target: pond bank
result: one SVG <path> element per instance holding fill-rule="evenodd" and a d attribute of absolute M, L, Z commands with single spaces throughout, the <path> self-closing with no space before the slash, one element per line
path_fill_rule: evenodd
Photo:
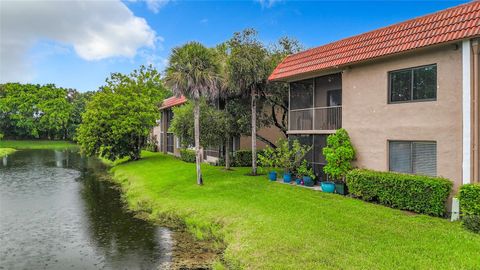
<path fill-rule="evenodd" d="M 15 152 L 16 150 L 12 148 L 0 148 L 0 157 L 3 157 L 11 154 Z"/>
<path fill-rule="evenodd" d="M 321 193 L 268 182 L 266 178 L 245 176 L 249 168 L 237 168 L 229 173 L 216 166 L 202 165 L 205 186 L 196 186 L 194 164 L 185 163 L 170 156 L 146 152 L 140 161 L 122 163 L 111 169 L 115 181 L 121 185 L 130 208 L 137 211 L 144 211 L 149 219 L 182 225 L 198 239 L 211 241 L 221 249 L 225 248 L 221 258 L 224 264 L 231 268 L 260 269 L 432 269 L 474 269 L 480 267 L 480 256 L 477 251 L 480 247 L 480 237 L 462 229 L 459 223 L 452 223 L 446 220 L 422 215 L 407 215 L 401 211 L 337 195 Z M 222 268 L 218 263 L 214 267 Z"/>

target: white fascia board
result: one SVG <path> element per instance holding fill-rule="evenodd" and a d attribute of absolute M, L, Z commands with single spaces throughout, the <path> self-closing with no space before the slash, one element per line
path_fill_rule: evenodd
<path fill-rule="evenodd" d="M 469 184 L 471 181 L 471 47 L 470 40 L 464 40 L 462 43 L 462 97 L 463 131 L 463 149 L 462 168 L 462 172 L 463 184 Z"/>

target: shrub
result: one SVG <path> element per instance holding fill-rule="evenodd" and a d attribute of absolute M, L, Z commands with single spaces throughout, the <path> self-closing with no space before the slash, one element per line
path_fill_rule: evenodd
<path fill-rule="evenodd" d="M 258 154 L 258 165 L 263 168 L 273 168 L 277 167 L 277 153 L 275 149 L 271 147 L 267 146 L 263 151 L 262 153 Z"/>
<path fill-rule="evenodd" d="M 297 140 L 290 141 L 286 140 L 280 140 L 276 149 L 277 165 L 282 168 L 283 168 L 285 172 L 294 173 L 299 166 L 302 161 L 307 153 L 311 150 L 312 146 L 301 145 L 299 141 Z"/>
<path fill-rule="evenodd" d="M 307 161 L 308 160 L 303 160 L 301 164 L 298 168 L 296 172 L 297 177 L 300 178 L 304 176 L 307 176 L 313 179 L 315 179 L 315 175 L 313 169 L 309 165 Z"/>
<path fill-rule="evenodd" d="M 345 177 L 346 173 L 352 169 L 351 161 L 353 161 L 355 157 L 355 149 L 354 149 L 349 136 L 345 129 L 338 129 L 335 134 L 328 135 L 327 142 L 327 146 L 323 148 L 323 154 L 328 164 L 323 167 L 324 172 L 328 175 L 335 181 L 339 181 L 343 182 Z"/>
<path fill-rule="evenodd" d="M 252 164 L 252 151 L 248 150 L 236 150 L 232 156 L 231 154 L 231 167 L 250 167 Z M 221 166 L 225 166 L 225 162 L 224 157 L 223 157 L 219 159 L 219 161 L 218 165 Z M 262 150 L 257 150 L 257 158 L 264 151 Z"/>
<path fill-rule="evenodd" d="M 476 184 L 468 184 L 464 185 L 460 188 L 459 195 L 460 204 L 462 215 L 463 215 L 462 222 L 465 228 L 477 233 L 480 233 L 480 185 Z"/>
<path fill-rule="evenodd" d="M 191 163 L 195 163 L 196 161 L 196 155 L 194 150 L 186 149 L 181 149 L 180 152 L 180 159 L 185 162 Z"/>
<path fill-rule="evenodd" d="M 347 185 L 349 190 L 352 195 L 367 201 L 374 201 L 390 207 L 436 216 L 444 216 L 446 211 L 445 205 L 452 188 L 452 182 L 446 178 L 404 174 L 391 172 L 380 172 L 362 169 L 356 169 L 347 173 L 346 178 Z"/>

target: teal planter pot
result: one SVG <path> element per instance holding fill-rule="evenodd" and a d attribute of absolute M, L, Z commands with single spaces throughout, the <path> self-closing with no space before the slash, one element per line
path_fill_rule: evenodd
<path fill-rule="evenodd" d="M 336 183 L 332 182 L 324 181 L 326 182 L 321 182 L 321 188 L 323 192 L 330 193 L 334 193 L 335 189 L 335 184 Z"/>
<path fill-rule="evenodd" d="M 283 176 L 283 181 L 286 183 L 290 183 L 292 181 L 291 176 L 292 178 L 291 173 L 284 173 Z"/>
<path fill-rule="evenodd" d="M 302 180 L 303 179 L 298 178 L 296 179 L 295 180 L 295 181 L 297 185 L 301 185 L 302 183 L 301 184 Z"/>
<path fill-rule="evenodd" d="M 277 179 L 277 173 L 274 171 L 270 171 L 268 175 L 269 175 L 269 180 L 272 181 L 276 181 Z"/>
<path fill-rule="evenodd" d="M 308 176 L 304 176 L 303 178 L 304 184 L 305 186 L 309 186 L 310 187 L 314 185 L 314 182 L 312 178 Z"/>

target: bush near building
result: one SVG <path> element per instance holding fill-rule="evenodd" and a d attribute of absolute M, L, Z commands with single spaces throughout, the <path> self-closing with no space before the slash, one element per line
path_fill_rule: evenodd
<path fill-rule="evenodd" d="M 463 215 L 462 222 L 465 228 L 477 233 L 480 233 L 480 184 L 468 184 L 461 187 L 459 192 L 459 196 L 461 211 Z"/>
<path fill-rule="evenodd" d="M 435 216 L 444 216 L 446 212 L 446 203 L 452 188 L 452 182 L 446 178 L 404 174 L 392 172 L 383 172 L 361 169 L 356 169 L 348 173 L 346 179 L 349 190 L 352 195 L 367 201 L 373 201 L 394 208 Z"/>

